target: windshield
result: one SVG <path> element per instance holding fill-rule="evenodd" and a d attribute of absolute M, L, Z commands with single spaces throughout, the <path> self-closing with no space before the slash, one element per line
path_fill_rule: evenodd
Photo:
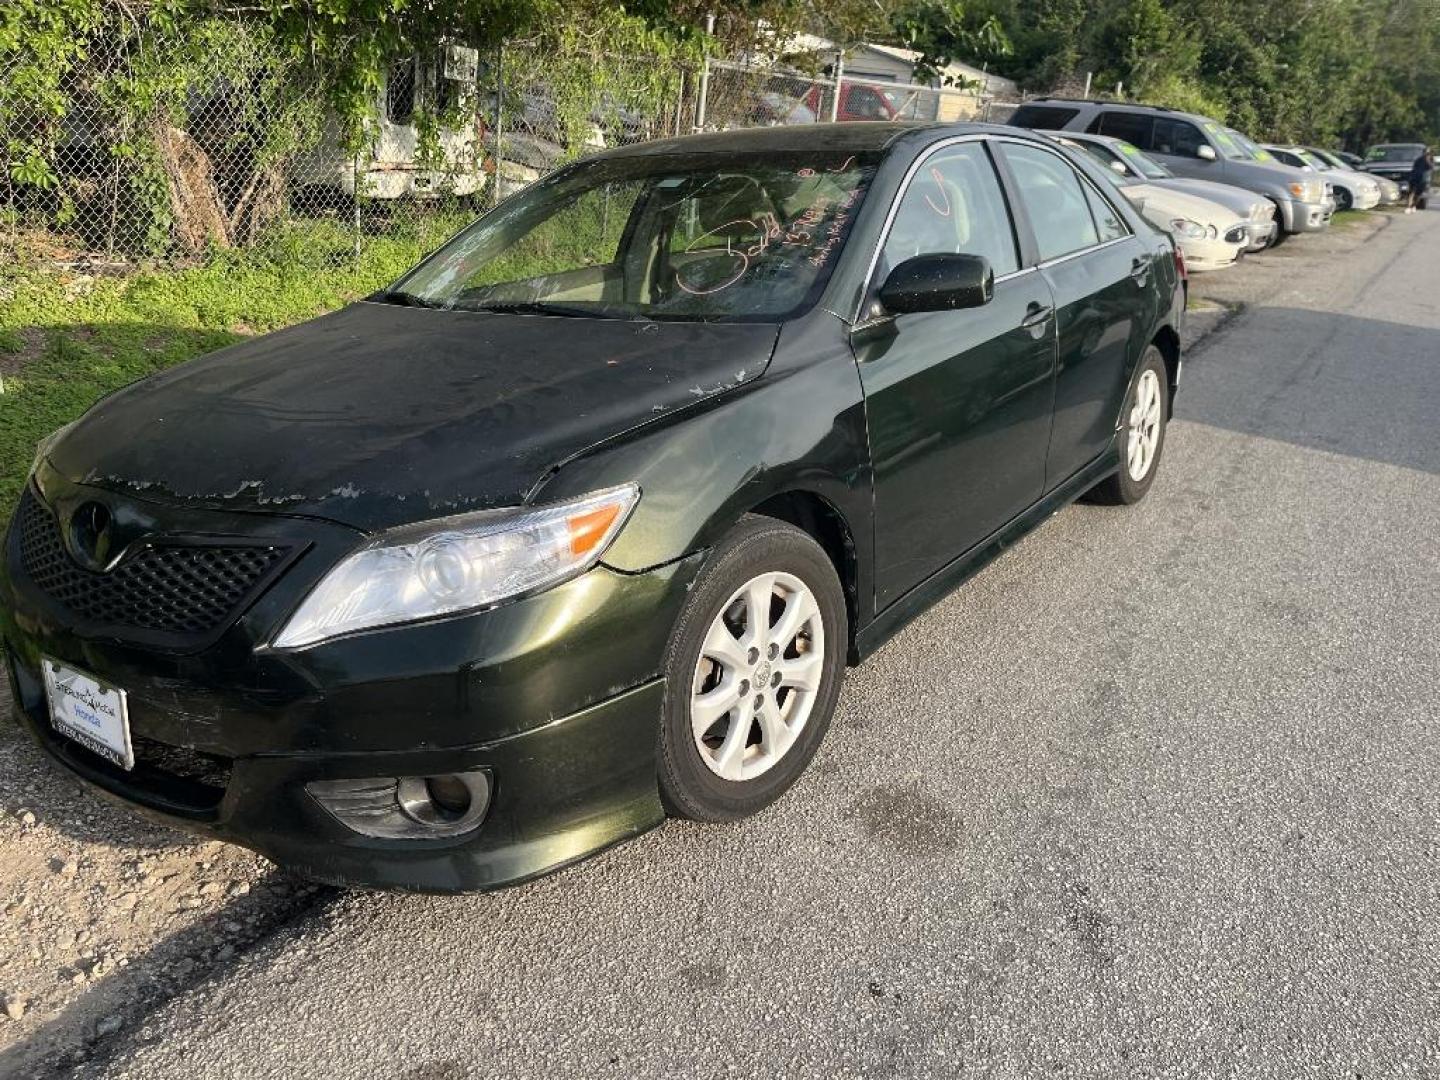
<path fill-rule="evenodd" d="M 1224 157 L 1231 160 L 1239 160 L 1256 159 L 1254 155 L 1242 141 L 1243 137 L 1237 138 L 1238 133 L 1228 129 L 1224 129 L 1214 122 L 1209 122 L 1204 125 L 1206 132 Z"/>
<path fill-rule="evenodd" d="M 1114 144 L 1130 165 L 1143 176 L 1148 179 L 1160 179 L 1173 178 L 1174 174 L 1167 168 L 1149 157 L 1137 147 L 1130 143 L 1117 139 Z"/>
<path fill-rule="evenodd" d="M 1263 162 L 1272 162 L 1277 160 L 1274 155 L 1258 145 L 1246 135 L 1234 129 L 1226 129 L 1228 133 L 1241 148 L 1247 156 L 1256 161 Z"/>
<path fill-rule="evenodd" d="M 1421 144 L 1388 144 L 1371 147 L 1366 154 L 1366 161 L 1373 162 L 1413 162 L 1423 152 L 1424 148 Z"/>
<path fill-rule="evenodd" d="M 1299 158 L 1308 166 L 1319 171 L 1328 171 L 1331 167 L 1328 163 L 1322 160 L 1316 155 L 1306 150 L 1297 151 Z"/>
<path fill-rule="evenodd" d="M 834 267 L 879 155 L 789 151 L 738 155 L 699 154 L 601 159 L 576 165 L 533 185 L 477 221 L 379 298 L 417 306 L 596 317 L 689 320 L 774 320 L 813 304 Z"/>
<path fill-rule="evenodd" d="M 1103 174 L 1107 180 L 1117 187 L 1121 187 L 1139 182 L 1127 172 L 1122 174 L 1116 169 L 1120 159 L 1108 146 L 1100 144 L 1063 137 L 1058 137 L 1059 142 L 1070 149 L 1082 152 L 1103 166 Z"/>
<path fill-rule="evenodd" d="M 1310 147 L 1308 152 L 1317 159 L 1322 169 L 1349 169 L 1348 165 L 1331 153 Z"/>

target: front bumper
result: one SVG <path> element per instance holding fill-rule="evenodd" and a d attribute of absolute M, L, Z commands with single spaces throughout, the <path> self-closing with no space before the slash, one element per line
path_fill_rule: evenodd
<path fill-rule="evenodd" d="M 1267 218 L 1252 218 L 1248 223 L 1249 244 L 1244 250 L 1248 253 L 1254 253 L 1267 249 L 1281 225 L 1272 217 Z"/>
<path fill-rule="evenodd" d="M 1233 265 L 1246 249 L 1245 244 L 1228 242 L 1222 238 L 1197 240 L 1188 238 L 1178 239 L 1184 257 L 1187 270 L 1194 272 L 1203 272 L 1223 269 Z"/>
<path fill-rule="evenodd" d="M 1382 201 L 1381 192 L 1377 189 L 1370 189 L 1354 192 L 1352 198 L 1352 209 L 1367 211 L 1378 207 Z"/>
<path fill-rule="evenodd" d="M 1292 200 L 1285 204 L 1286 231 L 1292 233 L 1320 232 L 1327 228 L 1333 214 L 1333 203 L 1310 203 L 1297 200 Z"/>
<path fill-rule="evenodd" d="M 668 636 L 702 556 L 626 575 L 603 566 L 552 590 L 480 613 L 351 636 L 302 650 L 276 651 L 262 647 L 276 611 L 290 606 L 267 594 L 213 645 L 187 655 L 82 632 L 32 595 L 12 529 L 0 578 L 0 640 L 21 723 L 52 759 L 101 791 L 160 821 L 257 850 L 287 868 L 319 881 L 439 891 L 488 888 L 542 874 L 654 826 L 663 819 L 653 762 L 663 686 L 659 676 Z M 452 839 L 376 839 L 350 831 L 323 809 L 304 787 L 311 780 L 446 774 L 484 768 L 494 783 L 489 811 L 474 831 Z M 56 733 L 49 725 L 40 672 L 42 655 L 70 664 L 126 691 L 138 767 L 127 773 Z M 292 573 L 307 577 L 303 559 Z"/>

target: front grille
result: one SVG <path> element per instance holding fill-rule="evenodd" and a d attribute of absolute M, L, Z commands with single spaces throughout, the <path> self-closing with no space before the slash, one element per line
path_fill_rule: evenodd
<path fill-rule="evenodd" d="M 95 630 L 132 631 L 173 644 L 193 643 L 218 632 L 231 622 L 283 565 L 288 549 L 267 544 L 148 541 L 140 544 L 108 572 L 93 573 L 77 564 L 64 546 L 56 517 L 27 489 L 16 514 L 22 567 L 35 587 L 68 612 Z"/>
<path fill-rule="evenodd" d="M 143 765 L 159 773 L 223 792 L 230 782 L 231 760 L 188 748 L 171 745 L 136 735 L 132 737 L 132 747 L 137 767 Z"/>

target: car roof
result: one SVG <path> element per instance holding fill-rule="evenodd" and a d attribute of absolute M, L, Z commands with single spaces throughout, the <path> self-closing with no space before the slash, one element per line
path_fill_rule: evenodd
<path fill-rule="evenodd" d="M 1120 109 L 1125 110 L 1178 116 L 1205 122 L 1212 122 L 1209 117 L 1163 106 L 1134 102 L 1116 101 L 1112 100 L 1068 97 L 1040 97 L 1024 102 L 1021 107 L 1031 104 L 1056 103 L 1083 105 L 1098 108 Z"/>
<path fill-rule="evenodd" d="M 630 144 L 604 151 L 594 156 L 606 158 L 639 157 L 691 153 L 738 153 L 806 150 L 856 152 L 886 150 L 906 135 L 930 133 L 935 136 L 986 133 L 1016 134 L 1018 130 L 995 124 L 911 121 L 850 121 L 846 122 L 760 127 L 686 135 Z"/>

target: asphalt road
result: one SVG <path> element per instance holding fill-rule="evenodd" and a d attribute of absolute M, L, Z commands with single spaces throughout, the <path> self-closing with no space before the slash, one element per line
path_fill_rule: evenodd
<path fill-rule="evenodd" d="M 739 827 L 672 824 L 570 871 L 502 894 L 449 898 L 351 894 L 332 901 L 150 1017 L 90 1071 L 123 1077 L 725 1077 L 1416 1077 L 1440 1074 L 1440 334 L 1440 212 L 1399 218 L 1339 267 L 1311 263 L 1191 354 L 1157 485 L 1139 508 L 1070 508 L 850 674 L 835 726 L 809 775 L 774 809 Z"/>

